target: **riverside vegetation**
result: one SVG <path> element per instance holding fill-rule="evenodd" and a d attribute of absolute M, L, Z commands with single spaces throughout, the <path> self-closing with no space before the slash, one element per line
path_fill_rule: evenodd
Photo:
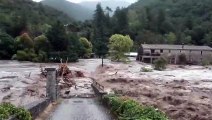
<path fill-rule="evenodd" d="M 130 98 L 113 95 L 105 95 L 103 99 L 110 107 L 112 112 L 117 116 L 119 120 L 168 120 L 168 117 L 162 112 L 158 110 L 153 107 L 140 105 L 139 103 L 131 99 Z"/>
<path fill-rule="evenodd" d="M 18 108 L 13 105 L 9 103 L 4 103 L 0 104 L 0 120 L 10 119 L 8 118 L 12 116 L 14 117 L 14 115 L 17 119 L 22 120 L 32 120 L 31 114 L 26 110 L 23 108 Z"/>

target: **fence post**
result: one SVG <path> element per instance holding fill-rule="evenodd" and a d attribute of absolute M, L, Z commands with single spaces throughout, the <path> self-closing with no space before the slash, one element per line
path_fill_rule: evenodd
<path fill-rule="evenodd" d="M 46 95 L 50 100 L 51 101 L 56 101 L 57 99 L 57 85 L 56 72 L 56 68 L 48 68 L 44 69 L 47 71 L 47 76 L 46 91 Z"/>

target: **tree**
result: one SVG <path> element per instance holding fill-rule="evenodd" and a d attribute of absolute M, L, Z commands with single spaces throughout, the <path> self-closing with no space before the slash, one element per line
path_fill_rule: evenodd
<path fill-rule="evenodd" d="M 166 43 L 170 44 L 174 44 L 176 42 L 176 38 L 177 39 L 175 34 L 171 32 L 169 34 L 165 34 L 165 37 L 164 35 Z"/>
<path fill-rule="evenodd" d="M 14 45 L 15 41 L 14 38 L 13 38 L 9 35 L 5 33 L 0 32 L 0 59 L 11 59 L 11 58 L 15 51 Z"/>
<path fill-rule="evenodd" d="M 94 15 L 94 35 L 92 43 L 93 43 L 94 47 L 94 51 L 99 57 L 101 56 L 105 56 L 103 55 L 107 54 L 108 50 L 107 43 L 108 45 L 108 39 L 106 35 L 104 34 L 106 33 L 105 30 L 105 21 L 104 23 L 105 17 L 104 12 L 100 4 L 97 4 L 96 9 Z"/>
<path fill-rule="evenodd" d="M 41 35 L 35 38 L 34 39 L 34 47 L 36 52 L 42 51 L 47 52 L 49 52 L 50 46 L 50 42 L 49 42 L 47 37 L 45 35 Z"/>
<path fill-rule="evenodd" d="M 118 7 L 115 12 L 113 17 L 114 27 L 115 27 L 114 29 L 114 33 L 127 34 L 129 25 L 128 24 L 128 13 L 127 15 L 128 11 L 127 9 L 121 9 Z"/>
<path fill-rule="evenodd" d="M 68 48 L 68 40 L 65 29 L 64 25 L 61 22 L 57 21 L 59 22 L 55 22 L 57 23 L 53 25 L 51 30 L 49 30 L 49 31 L 46 36 L 47 36 L 48 40 L 50 41 L 51 45 L 53 51 L 66 51 Z"/>
<path fill-rule="evenodd" d="M 83 53 L 85 54 L 81 55 L 86 58 L 89 58 L 92 52 L 92 43 L 85 38 L 83 37 L 79 39 L 79 40 L 82 45 L 84 52 Z"/>
<path fill-rule="evenodd" d="M 161 71 L 165 69 L 166 69 L 167 63 L 168 63 L 166 59 L 167 58 L 161 57 L 159 59 L 155 60 L 153 66 L 154 64 L 154 69 L 157 70 Z"/>
<path fill-rule="evenodd" d="M 109 48 L 111 57 L 112 60 L 117 61 L 125 61 L 126 59 L 125 55 L 124 54 L 128 52 L 130 52 L 131 47 L 133 46 L 133 42 L 129 36 L 127 36 L 129 35 L 125 36 L 118 34 L 114 34 L 116 35 L 112 35 L 110 38 L 109 44 Z"/>
<path fill-rule="evenodd" d="M 31 49 L 29 48 L 33 48 L 34 44 L 32 39 L 31 38 L 28 34 L 29 33 L 25 33 L 21 35 L 22 36 L 17 37 L 16 42 L 18 49 L 21 50 L 28 48 Z"/>
<path fill-rule="evenodd" d="M 204 42 L 205 44 L 210 46 L 211 48 L 212 46 L 212 32 L 211 32 L 207 34 L 206 34 L 204 38 Z"/>

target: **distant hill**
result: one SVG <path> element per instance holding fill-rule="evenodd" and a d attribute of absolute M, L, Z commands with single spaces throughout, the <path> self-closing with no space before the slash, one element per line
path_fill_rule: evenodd
<path fill-rule="evenodd" d="M 33 20 L 34 18 L 34 21 L 41 22 L 42 24 L 42 21 L 45 22 L 49 20 L 56 19 L 60 20 L 64 22 L 73 21 L 67 15 L 57 10 L 47 6 L 45 6 L 39 3 L 31 1 L 32 0 L 0 0 L 0 13 L 3 17 L 4 15 L 8 17 L 16 15 L 25 14 L 25 17 L 29 19 L 27 20 Z M 37 21 L 41 19 L 43 20 L 41 21 Z"/>
<path fill-rule="evenodd" d="M 124 7 L 128 7 L 131 3 L 119 0 L 102 0 L 101 3 L 101 4 L 104 10 L 107 6 L 110 7 L 114 12 L 118 6 L 119 7 L 121 8 Z M 96 1 L 88 1 L 79 3 L 81 6 L 88 8 L 93 11 L 96 9 L 96 5 L 100 2 Z"/>
<path fill-rule="evenodd" d="M 91 19 L 93 15 L 93 11 L 89 9 L 78 4 L 73 3 L 65 0 L 44 0 L 40 2 L 43 3 L 41 4 L 47 5 L 61 11 L 65 13 L 70 17 L 76 20 L 83 21 L 89 19 Z"/>

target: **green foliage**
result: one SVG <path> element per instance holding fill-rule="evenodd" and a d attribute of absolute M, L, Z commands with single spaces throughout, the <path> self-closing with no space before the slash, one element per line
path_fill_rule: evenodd
<path fill-rule="evenodd" d="M 49 42 L 47 37 L 45 35 L 41 35 L 35 38 L 34 39 L 34 45 L 35 51 L 41 51 L 39 50 L 47 52 L 50 50 L 50 42 Z"/>
<path fill-rule="evenodd" d="M 187 63 L 187 59 L 185 54 L 183 53 L 179 55 L 178 58 L 179 64 L 181 64 L 185 65 Z"/>
<path fill-rule="evenodd" d="M 39 3 L 31 1 L 32 0 L 1 0 L 0 3 L 0 29 L 1 29 L 13 37 L 16 37 L 20 35 L 25 32 L 27 32 L 33 35 L 33 37 L 41 34 L 45 32 L 44 31 L 43 26 L 46 24 L 52 25 L 51 24 L 58 20 L 64 23 L 68 23 L 72 20 L 66 15 L 61 12 L 47 6 L 45 6 Z"/>
<path fill-rule="evenodd" d="M 0 104 L 0 118 L 1 120 L 8 119 L 10 115 L 11 116 L 15 116 L 18 120 L 32 120 L 31 114 L 28 112 L 30 111 L 28 111 L 23 108 L 18 108 L 13 105 L 9 103 L 4 103 Z"/>
<path fill-rule="evenodd" d="M 108 40 L 110 33 L 110 18 L 109 20 L 106 14 L 104 14 L 104 12 L 100 4 L 97 4 L 96 9 L 94 15 L 94 21 L 93 19 L 94 25 L 93 23 L 94 28 L 93 39 L 92 43 L 94 48 L 94 52 L 99 56 L 103 56 L 107 54 L 108 50 L 107 43 L 108 45 Z"/>
<path fill-rule="evenodd" d="M 108 95 L 103 97 L 104 101 L 106 101 L 109 105 L 110 106 L 113 113 L 116 114 L 119 120 L 168 120 L 168 118 L 165 114 L 158 110 L 152 107 L 140 105 L 139 103 L 126 97 L 121 97 Z"/>
<path fill-rule="evenodd" d="M 35 49 L 25 49 L 23 50 L 18 50 L 14 57 L 12 58 L 15 59 L 16 59 L 20 61 L 26 61 L 39 62 L 43 62 L 47 61 L 47 53 L 43 51 L 39 51 L 37 55 L 34 50 Z"/>
<path fill-rule="evenodd" d="M 18 50 L 16 55 L 16 59 L 22 61 L 31 61 L 38 56 L 36 55 L 34 50 L 32 49 L 25 49 L 23 50 Z"/>
<path fill-rule="evenodd" d="M 167 60 L 163 57 L 160 57 L 160 58 L 154 61 L 154 66 L 155 70 L 160 70 L 161 71 L 165 69 L 166 69 L 167 64 Z"/>
<path fill-rule="evenodd" d="M 13 55 L 15 50 L 13 49 L 15 49 L 14 44 L 15 46 L 15 42 L 14 38 L 13 38 L 9 35 L 5 33 L 0 32 L 0 59 L 10 59 L 12 55 Z"/>
<path fill-rule="evenodd" d="M 28 48 L 28 49 L 33 48 L 34 44 L 32 39 L 31 38 L 28 34 L 29 33 L 25 33 L 21 35 L 22 36 L 17 37 L 17 42 L 16 40 L 19 49 L 23 49 Z"/>
<path fill-rule="evenodd" d="M 126 59 L 125 55 L 124 54 L 128 52 L 130 52 L 131 47 L 133 46 L 133 42 L 129 36 L 125 36 L 118 34 L 116 34 L 110 37 L 109 47 L 111 54 L 110 52 L 111 58 L 112 60 L 117 61 L 125 61 Z"/>
<path fill-rule="evenodd" d="M 128 7 L 128 16 L 129 30 L 127 34 L 130 34 L 131 38 L 133 38 L 135 43 L 139 45 L 144 43 L 153 44 L 180 44 L 184 43 L 184 44 L 207 45 L 212 46 L 212 41 L 211 36 L 212 30 L 210 26 L 212 25 L 211 18 L 212 1 L 210 0 L 188 0 L 184 1 L 180 0 L 140 0 Z M 116 13 L 113 18 L 117 17 Z M 122 11 L 126 11 L 123 8 Z M 116 21 L 111 21 L 114 22 Z M 139 46 L 134 46 L 137 47 Z"/>
<path fill-rule="evenodd" d="M 60 22 L 59 21 L 55 23 L 52 27 L 52 29 L 50 29 L 46 36 L 50 42 L 53 50 L 56 51 L 66 51 L 68 48 L 68 40 L 64 25 Z"/>
<path fill-rule="evenodd" d="M 92 47 L 93 49 L 92 44 L 91 42 L 87 40 L 88 39 L 83 37 L 79 39 L 80 42 L 83 48 L 82 47 L 83 51 L 81 52 L 83 52 L 82 56 L 85 58 L 90 58 L 92 51 Z"/>
<path fill-rule="evenodd" d="M 167 34 L 165 34 L 164 38 L 165 36 L 166 43 L 170 44 L 174 44 L 175 43 L 177 38 L 176 39 L 176 35 L 172 32 L 171 32 Z"/>

